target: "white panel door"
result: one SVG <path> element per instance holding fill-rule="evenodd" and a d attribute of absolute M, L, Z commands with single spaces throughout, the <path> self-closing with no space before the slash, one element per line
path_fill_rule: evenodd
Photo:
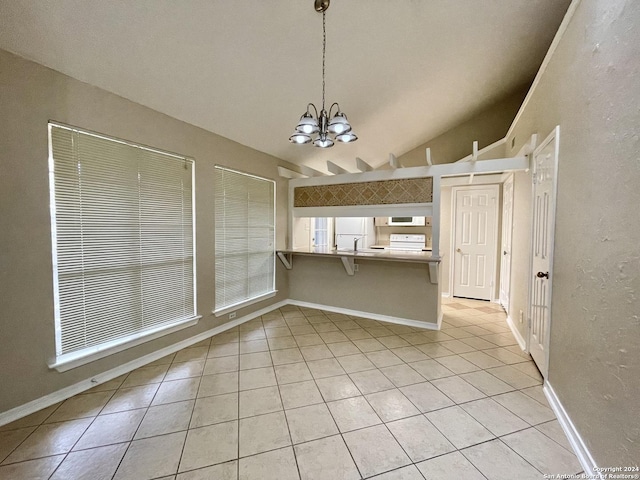
<path fill-rule="evenodd" d="M 499 191 L 497 185 L 477 187 L 462 187 L 454 189 L 455 206 L 454 215 L 454 272 L 453 295 L 458 297 L 491 300 L 493 295 L 495 270 L 497 213 L 497 206 Z"/>
<path fill-rule="evenodd" d="M 511 263 L 512 247 L 513 203 L 514 193 L 513 195 L 514 179 L 512 174 L 503 184 L 502 221 L 502 242 L 501 257 L 500 280 L 500 303 L 508 314 L 510 306 Z"/>
<path fill-rule="evenodd" d="M 533 183 L 533 217 L 531 263 L 531 271 L 532 275 L 529 298 L 530 306 L 530 325 L 529 350 L 541 373 L 546 378 L 548 363 L 548 354 L 549 334 L 551 318 L 551 297 L 553 246 L 555 219 L 556 183 L 557 171 L 559 126 L 554 131 L 540 146 L 534 153 L 534 162 L 532 175 Z"/>

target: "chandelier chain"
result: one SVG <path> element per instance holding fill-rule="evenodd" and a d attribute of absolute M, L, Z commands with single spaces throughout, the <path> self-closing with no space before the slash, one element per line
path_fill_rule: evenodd
<path fill-rule="evenodd" d="M 322 68 L 322 110 L 326 109 L 325 108 L 325 63 L 326 41 L 326 30 L 325 15 L 326 11 L 323 10 L 322 14 L 323 16 L 323 45 Z"/>
<path fill-rule="evenodd" d="M 322 12 L 322 30 L 323 34 L 322 45 L 322 102 L 320 112 L 313 103 L 308 103 L 307 107 L 293 133 L 289 138 L 290 142 L 296 144 L 306 144 L 313 143 L 316 147 L 325 148 L 333 147 L 335 141 L 345 143 L 356 141 L 358 137 L 354 134 L 345 114 L 341 111 L 338 102 L 332 103 L 327 113 L 326 108 L 326 47 L 327 43 L 326 22 L 326 11 L 331 0 L 315 0 L 314 5 L 316 12 Z M 316 138 L 311 137 L 317 134 Z"/>

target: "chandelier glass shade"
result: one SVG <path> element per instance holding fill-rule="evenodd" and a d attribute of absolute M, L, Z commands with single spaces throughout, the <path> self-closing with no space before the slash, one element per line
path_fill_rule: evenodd
<path fill-rule="evenodd" d="M 315 0 L 315 9 L 323 13 L 323 46 L 322 69 L 322 107 L 319 113 L 314 103 L 309 103 L 306 110 L 300 118 L 294 132 L 288 140 L 293 144 L 308 144 L 313 142 L 314 146 L 322 148 L 332 147 L 336 141 L 344 143 L 354 142 L 358 138 L 353 131 L 346 115 L 340 109 L 338 103 L 333 103 L 327 112 L 325 108 L 325 70 L 326 34 L 325 13 L 329 5 L 329 0 Z"/>

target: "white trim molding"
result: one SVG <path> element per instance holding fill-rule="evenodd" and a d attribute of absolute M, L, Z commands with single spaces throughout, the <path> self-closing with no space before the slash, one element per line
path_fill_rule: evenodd
<path fill-rule="evenodd" d="M 601 479 L 605 478 L 602 474 L 598 472 L 598 467 L 581 436 L 573 423 L 567 413 L 549 382 L 545 381 L 543 388 L 546 397 L 560 424 L 584 471 L 588 475 L 584 478 Z"/>
<path fill-rule="evenodd" d="M 516 326 L 513 320 L 510 315 L 507 315 L 506 321 L 510 329 L 518 344 L 523 351 L 528 353 L 527 350 L 527 344 L 524 338 Z"/>
<path fill-rule="evenodd" d="M 212 313 L 216 317 L 220 317 L 227 314 L 237 310 L 266 300 L 275 296 L 278 292 L 278 290 L 274 290 L 256 297 L 245 300 L 235 304 L 226 306 L 218 310 L 213 310 Z"/>
<path fill-rule="evenodd" d="M 83 353 L 80 355 L 74 353 L 61 356 L 56 358 L 56 360 L 49 364 L 49 368 L 57 370 L 59 372 L 64 372 L 95 361 L 133 347 L 192 326 L 196 325 L 202 316 L 198 315 L 175 324 L 160 327 L 148 332 L 139 333 L 132 338 L 110 342 L 107 347 L 101 346 L 94 348 L 92 353 Z"/>
<path fill-rule="evenodd" d="M 0 427 L 74 396 L 96 386 L 111 380 L 157 360 L 256 318 L 287 305 L 294 305 L 367 318 L 397 324 L 433 330 L 438 330 L 442 320 L 442 313 L 441 311 L 436 323 L 427 322 L 331 306 L 299 301 L 291 299 L 286 299 L 213 328 L 189 338 L 166 347 L 74 384 L 51 393 L 5 412 L 0 413 Z"/>
<path fill-rule="evenodd" d="M 289 299 L 287 304 L 309 308 L 323 310 L 331 312 L 360 317 L 386 322 L 414 327 L 423 328 L 431 330 L 438 330 L 438 321 L 435 323 L 397 317 L 350 309 L 339 307 Z"/>
<path fill-rule="evenodd" d="M 290 300 L 284 300 L 234 320 L 208 330 L 199 334 L 136 359 L 97 375 L 51 393 L 5 412 L 0 413 L 0 426 L 7 424 L 33 413 L 62 401 L 138 368 L 218 334 L 265 314 L 289 304 Z"/>
<path fill-rule="evenodd" d="M 556 50 L 570 23 L 581 0 L 572 0 L 548 50 L 523 102 L 521 105 L 504 138 L 506 140 L 511 136 L 515 128 L 528 104 Z"/>

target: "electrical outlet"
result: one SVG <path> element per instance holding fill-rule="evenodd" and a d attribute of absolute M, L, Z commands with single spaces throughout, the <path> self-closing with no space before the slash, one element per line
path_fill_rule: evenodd
<path fill-rule="evenodd" d="M 519 323 L 522 324 L 524 319 L 524 315 L 523 310 L 520 310 L 519 313 Z"/>
<path fill-rule="evenodd" d="M 229 318 L 230 320 L 236 318 L 237 312 L 232 312 L 229 314 Z"/>

